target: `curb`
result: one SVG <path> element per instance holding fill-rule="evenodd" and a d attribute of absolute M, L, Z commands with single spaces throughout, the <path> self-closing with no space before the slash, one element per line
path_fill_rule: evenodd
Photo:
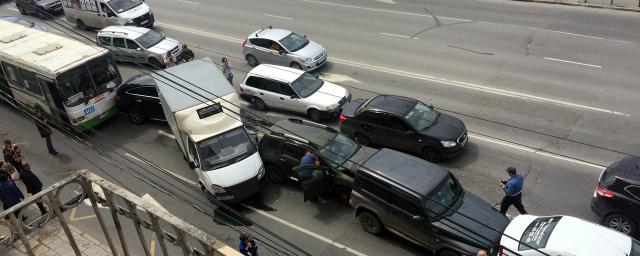
<path fill-rule="evenodd" d="M 606 9 L 617 10 L 635 12 L 640 12 L 640 8 L 636 8 L 622 7 L 605 5 L 601 5 L 585 3 L 560 2 L 556 1 L 548 0 L 512 0 L 510 1 L 527 2 L 531 2 L 549 4 L 555 4 L 571 6 L 578 6 L 594 8 Z"/>

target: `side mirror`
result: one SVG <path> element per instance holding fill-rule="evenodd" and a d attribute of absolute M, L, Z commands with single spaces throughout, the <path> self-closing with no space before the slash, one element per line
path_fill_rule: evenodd
<path fill-rule="evenodd" d="M 424 217 L 422 216 L 416 215 L 412 217 L 412 221 L 416 222 L 420 222 L 424 220 Z"/>
<path fill-rule="evenodd" d="M 296 95 L 291 95 L 290 98 L 293 99 L 300 98 Z"/>
<path fill-rule="evenodd" d="M 304 38 L 307 38 L 306 34 L 305 36 L 304 34 Z"/>
<path fill-rule="evenodd" d="M 135 49 L 138 51 L 142 51 L 142 49 L 140 48 Z"/>
<path fill-rule="evenodd" d="M 198 167 L 198 165 L 193 161 L 189 161 L 188 164 L 190 169 L 194 169 Z"/>
<path fill-rule="evenodd" d="M 278 51 L 280 55 L 284 55 L 287 54 L 287 51 L 283 50 L 279 50 L 281 51 Z"/>

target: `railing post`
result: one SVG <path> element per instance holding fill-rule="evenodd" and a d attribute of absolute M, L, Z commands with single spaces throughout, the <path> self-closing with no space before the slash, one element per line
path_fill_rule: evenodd
<path fill-rule="evenodd" d="M 153 214 L 150 212 L 148 212 L 149 217 L 152 223 L 152 228 L 156 235 L 156 239 L 157 239 L 162 251 L 164 256 L 170 256 L 168 253 L 166 246 L 164 235 L 159 223 L 158 217 Z"/>
<path fill-rule="evenodd" d="M 73 235 L 70 229 L 69 229 L 67 221 L 60 209 L 60 201 L 56 196 L 54 192 L 48 192 L 47 196 L 51 204 L 49 209 L 54 212 L 58 219 L 61 225 L 64 232 L 65 233 L 76 256 L 81 256 L 81 253 Z"/>
<path fill-rule="evenodd" d="M 116 210 L 116 206 L 114 202 L 113 195 L 113 193 L 109 190 L 102 189 L 106 198 L 106 202 L 112 216 L 113 221 L 116 228 L 116 231 L 120 240 L 120 243 L 123 250 L 124 255 L 126 256 L 130 256 L 129 250 L 126 238 L 123 232 L 122 225 L 121 225 L 119 220 L 118 213 Z"/>
<path fill-rule="evenodd" d="M 140 217 L 139 217 L 136 206 L 130 201 L 126 200 L 126 204 L 127 204 L 130 216 L 134 223 L 135 228 L 141 243 L 143 249 L 146 256 L 151 256 L 144 234 L 141 227 Z"/>
<path fill-rule="evenodd" d="M 174 226 L 174 231 L 176 232 L 177 238 L 177 242 L 178 244 L 181 248 L 183 252 L 184 256 L 190 256 L 190 249 L 185 238 L 184 231 L 182 230 L 178 227 Z"/>
<path fill-rule="evenodd" d="M 11 223 L 15 228 L 19 238 L 20 238 L 26 250 L 28 255 L 33 256 L 35 256 L 30 243 L 26 237 L 21 224 L 17 219 L 14 214 L 9 214 L 10 221 Z M 15 211 L 18 212 L 20 211 Z"/>
<path fill-rule="evenodd" d="M 118 256 L 117 250 L 112 240 L 109 232 L 102 215 L 99 210 L 97 203 L 97 198 L 91 186 L 92 182 L 84 177 L 81 181 L 84 192 L 87 193 L 88 197 L 89 198 L 96 216 L 110 248 L 113 256 Z"/>

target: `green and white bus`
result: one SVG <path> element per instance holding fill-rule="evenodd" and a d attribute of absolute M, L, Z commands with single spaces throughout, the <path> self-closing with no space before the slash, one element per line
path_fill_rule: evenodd
<path fill-rule="evenodd" d="M 121 84 L 122 79 L 113 57 L 107 50 L 96 45 L 91 45 L 72 39 L 33 29 L 20 25 L 0 20 L 0 96 L 11 97 L 30 109 L 39 108 L 48 114 L 51 121 L 66 127 L 70 127 L 76 132 L 82 132 L 103 122 L 116 113 L 115 100 L 116 89 Z"/>

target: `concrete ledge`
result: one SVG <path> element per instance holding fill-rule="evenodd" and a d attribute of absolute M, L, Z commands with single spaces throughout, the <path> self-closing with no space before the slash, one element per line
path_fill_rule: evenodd
<path fill-rule="evenodd" d="M 640 8 L 636 7 L 621 7 L 617 6 L 603 5 L 587 3 L 567 2 L 563 1 L 543 0 L 512 0 L 510 1 L 529 2 L 541 3 L 550 4 L 555 4 L 573 6 L 578 6 L 594 8 L 608 9 L 626 11 L 636 12 L 640 12 Z"/>

